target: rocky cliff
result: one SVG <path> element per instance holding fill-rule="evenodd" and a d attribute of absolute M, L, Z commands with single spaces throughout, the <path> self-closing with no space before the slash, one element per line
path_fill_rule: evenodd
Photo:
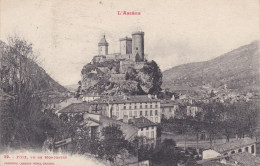
<path fill-rule="evenodd" d="M 111 60 L 109 61 L 99 62 L 93 63 L 89 63 L 83 67 L 81 72 L 82 78 L 81 82 L 82 84 L 81 89 L 82 87 L 83 92 L 88 93 L 94 93 L 114 95 L 117 94 L 125 94 L 129 95 L 142 94 L 146 94 L 150 93 L 152 94 L 157 93 L 160 89 L 162 82 L 162 75 L 160 70 L 157 64 L 153 61 L 144 63 L 142 68 L 137 69 L 133 66 L 128 68 L 126 72 L 121 72 L 120 67 L 120 60 Z"/>

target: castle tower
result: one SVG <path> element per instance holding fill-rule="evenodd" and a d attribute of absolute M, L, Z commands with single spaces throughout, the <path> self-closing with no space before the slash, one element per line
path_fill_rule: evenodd
<path fill-rule="evenodd" d="M 132 39 L 127 37 L 127 35 L 125 38 L 121 38 L 120 41 L 120 51 L 121 55 L 130 54 L 132 54 Z"/>
<path fill-rule="evenodd" d="M 132 53 L 134 57 L 135 55 L 135 60 L 136 62 L 140 62 L 144 61 L 144 32 L 138 31 L 140 32 L 136 32 L 132 33 Z"/>
<path fill-rule="evenodd" d="M 105 34 L 98 44 L 98 55 L 107 55 L 108 53 L 108 45 L 109 45 L 107 41 L 106 42 Z"/>

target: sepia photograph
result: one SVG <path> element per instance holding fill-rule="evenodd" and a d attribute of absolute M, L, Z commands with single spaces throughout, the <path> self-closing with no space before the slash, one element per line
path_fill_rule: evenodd
<path fill-rule="evenodd" d="M 260 166 L 260 53 L 259 49 L 260 25 L 260 0 L 109 0 L 0 0 L 0 166 L 163 166 Z"/>

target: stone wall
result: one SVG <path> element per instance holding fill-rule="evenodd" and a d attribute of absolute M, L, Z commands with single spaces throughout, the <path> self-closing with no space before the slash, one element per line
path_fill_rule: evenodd
<path fill-rule="evenodd" d="M 109 80 L 111 82 L 116 82 L 117 83 L 118 82 L 125 81 L 125 74 L 111 74 L 111 76 Z"/>
<path fill-rule="evenodd" d="M 134 62 L 129 60 L 124 60 L 126 61 L 120 61 L 120 73 L 126 73 L 129 67 L 130 68 L 134 68 L 135 64 Z"/>
<path fill-rule="evenodd" d="M 97 55 L 99 56 L 94 56 L 92 60 L 92 63 L 97 63 L 104 62 L 106 59 L 106 57 L 101 55 Z"/>

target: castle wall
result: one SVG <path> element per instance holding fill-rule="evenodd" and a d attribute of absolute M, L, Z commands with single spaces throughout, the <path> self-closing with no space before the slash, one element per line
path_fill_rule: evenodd
<path fill-rule="evenodd" d="M 110 54 L 106 55 L 107 60 L 108 59 L 112 59 L 110 60 L 115 59 L 116 59 L 116 55 L 114 54 Z"/>
<path fill-rule="evenodd" d="M 97 55 L 99 56 L 94 56 L 92 60 L 92 63 L 103 62 L 106 60 L 106 57 L 101 55 Z"/>
<path fill-rule="evenodd" d="M 123 60 L 128 60 L 135 61 L 135 56 L 134 58 L 133 54 L 121 54 L 122 55 L 118 56 L 118 59 Z"/>
<path fill-rule="evenodd" d="M 120 53 L 113 53 L 115 54 L 110 54 L 106 55 L 106 59 L 112 60 L 116 60 L 119 59 L 120 55 L 121 57 Z"/>
<path fill-rule="evenodd" d="M 126 73 L 129 67 L 130 68 L 134 68 L 135 64 L 134 61 L 126 60 L 124 61 L 120 61 L 120 73 Z"/>
<path fill-rule="evenodd" d="M 135 61 L 135 56 L 132 54 L 124 54 L 117 53 L 113 54 L 110 54 L 106 55 L 106 59 L 109 60 L 128 60 Z"/>

